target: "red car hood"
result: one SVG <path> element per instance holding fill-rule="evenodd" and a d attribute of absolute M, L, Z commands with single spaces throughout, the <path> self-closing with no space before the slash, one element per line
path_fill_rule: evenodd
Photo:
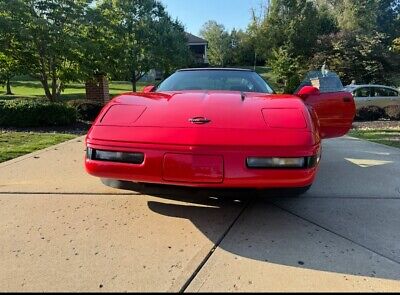
<path fill-rule="evenodd" d="M 309 124 L 308 113 L 302 101 L 298 97 L 287 95 L 271 95 L 252 93 L 245 93 L 244 97 L 238 92 L 216 91 L 193 91 L 189 92 L 147 93 L 131 93 L 116 97 L 100 115 L 95 124 L 101 126 L 147 127 L 194 128 L 261 129 L 265 130 L 269 127 L 276 128 L 305 129 Z M 200 117 L 210 120 L 208 124 L 200 125 L 193 124 L 189 119 Z"/>
<path fill-rule="evenodd" d="M 191 91 L 193 92 L 148 93 L 135 93 L 125 94 L 116 98 L 105 107 L 96 120 L 86 139 L 88 144 L 102 147 L 115 146 L 129 146 L 133 143 L 149 145 L 153 144 L 191 146 L 208 146 L 235 147 L 246 146 L 257 147 L 274 146 L 279 147 L 286 146 L 313 146 L 319 143 L 319 138 L 309 113 L 303 102 L 298 97 L 287 95 L 270 95 L 251 93 L 246 93 L 244 99 L 239 92 L 206 91 Z M 195 117 L 205 117 L 211 121 L 203 125 L 194 124 L 189 120 Z"/>

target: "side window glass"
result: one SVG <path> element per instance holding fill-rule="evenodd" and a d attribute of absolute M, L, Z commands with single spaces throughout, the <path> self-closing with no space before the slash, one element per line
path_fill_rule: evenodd
<path fill-rule="evenodd" d="M 389 93 L 388 89 L 384 88 L 374 88 L 375 96 L 381 97 L 385 97 L 389 96 Z"/>
<path fill-rule="evenodd" d="M 396 90 L 387 89 L 388 93 L 388 96 L 395 97 L 399 95 L 398 92 L 394 91 Z"/>
<path fill-rule="evenodd" d="M 358 97 L 370 97 L 371 95 L 371 88 L 360 88 L 355 91 L 355 96 Z"/>

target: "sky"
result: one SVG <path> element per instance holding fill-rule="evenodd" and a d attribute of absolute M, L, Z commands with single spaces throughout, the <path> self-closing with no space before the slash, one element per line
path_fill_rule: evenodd
<path fill-rule="evenodd" d="M 233 28 L 240 29 L 246 29 L 251 19 L 251 9 L 255 8 L 259 10 L 260 4 L 266 1 L 258 0 L 161 0 L 168 12 L 174 19 L 178 18 L 186 28 L 186 31 L 198 36 L 200 30 L 204 23 L 210 20 L 214 20 L 221 24 L 223 24 L 228 31 L 232 30 Z"/>

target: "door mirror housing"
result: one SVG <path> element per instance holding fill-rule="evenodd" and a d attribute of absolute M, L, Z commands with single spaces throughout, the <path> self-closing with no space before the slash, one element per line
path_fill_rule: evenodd
<path fill-rule="evenodd" d="M 144 94 L 145 93 L 148 93 L 153 91 L 155 88 L 155 86 L 153 85 L 149 85 L 147 86 L 143 89 Z"/>
<path fill-rule="evenodd" d="M 300 90 L 297 94 L 300 98 L 305 99 L 312 95 L 320 95 L 320 90 L 318 88 L 311 86 L 305 86 L 300 89 Z"/>

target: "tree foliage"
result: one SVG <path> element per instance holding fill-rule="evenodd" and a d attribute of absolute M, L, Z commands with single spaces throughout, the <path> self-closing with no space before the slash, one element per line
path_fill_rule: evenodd
<path fill-rule="evenodd" d="M 89 3 L 85 0 L 54 0 L 50 1 L 40 0 L 2 0 L 1 13 L 10 16 L 6 21 L 7 31 L 2 33 L 9 35 L 13 42 L 10 43 L 10 48 L 14 59 L 18 60 L 25 71 L 33 77 L 39 79 L 43 86 L 46 96 L 50 100 L 56 100 L 59 96 L 64 84 L 69 81 L 75 80 L 78 67 L 77 59 L 80 49 L 81 33 L 81 28 L 85 14 L 85 10 Z"/>
<path fill-rule="evenodd" d="M 90 74 L 91 70 L 99 72 L 107 72 L 113 77 L 131 81 L 134 92 L 136 88 L 136 82 L 152 69 L 156 68 L 169 72 L 188 63 L 188 52 L 186 36 L 182 25 L 177 21 L 171 19 L 160 2 L 153 0 L 104 0 L 99 2 L 95 10 L 91 12 L 89 20 L 90 25 L 86 32 L 88 46 L 84 56 L 91 58 L 85 64 L 85 71 Z"/>
<path fill-rule="evenodd" d="M 231 46 L 231 42 L 230 37 L 226 30 L 224 26 L 214 21 L 209 21 L 204 24 L 201 30 L 200 35 L 208 41 L 209 50 L 208 51 L 208 58 L 211 65 L 225 66 L 229 55 L 229 51 Z"/>
<path fill-rule="evenodd" d="M 188 56 L 187 40 L 182 25 L 177 21 L 172 20 L 158 0 L 50 0 L 1 0 L 0 5 L 0 50 L 3 62 L 5 55 L 8 61 L 17 61 L 25 73 L 41 81 L 47 98 L 53 101 L 58 99 L 65 84 L 71 81 L 80 81 L 88 79 L 97 73 L 107 74 L 108 76 L 131 80 L 135 91 L 136 81 L 151 69 L 156 68 L 168 72 L 185 64 Z"/>
<path fill-rule="evenodd" d="M 345 83 L 349 83 L 354 80 L 358 83 L 390 83 L 390 77 L 396 70 L 395 64 L 398 64 L 398 58 L 388 50 L 387 51 L 384 44 L 385 34 L 374 31 L 369 34 L 360 34 L 353 32 L 344 32 L 324 37 L 321 41 L 320 51 L 314 56 L 311 64 L 315 67 L 326 62 L 330 70 L 336 71 Z"/>
<path fill-rule="evenodd" d="M 10 81 L 12 77 L 19 73 L 20 69 L 20 64 L 19 66 L 18 60 L 14 59 L 11 55 L 7 55 L 3 52 L 0 52 L 0 84 L 6 85 L 6 95 L 10 95 L 14 94 L 12 93 Z"/>
<path fill-rule="evenodd" d="M 396 40 L 400 35 L 400 0 L 318 0 L 314 1 L 294 0 L 271 0 L 269 8 L 259 26 L 257 33 L 262 53 L 266 60 L 267 65 L 272 67 L 273 76 L 286 91 L 294 90 L 292 86 L 306 70 L 313 70 L 321 68 L 322 64 L 326 62 L 331 70 L 337 71 L 346 83 L 354 79 L 360 83 L 390 83 L 393 77 L 399 75 L 400 69 L 399 57 L 396 53 Z"/>

